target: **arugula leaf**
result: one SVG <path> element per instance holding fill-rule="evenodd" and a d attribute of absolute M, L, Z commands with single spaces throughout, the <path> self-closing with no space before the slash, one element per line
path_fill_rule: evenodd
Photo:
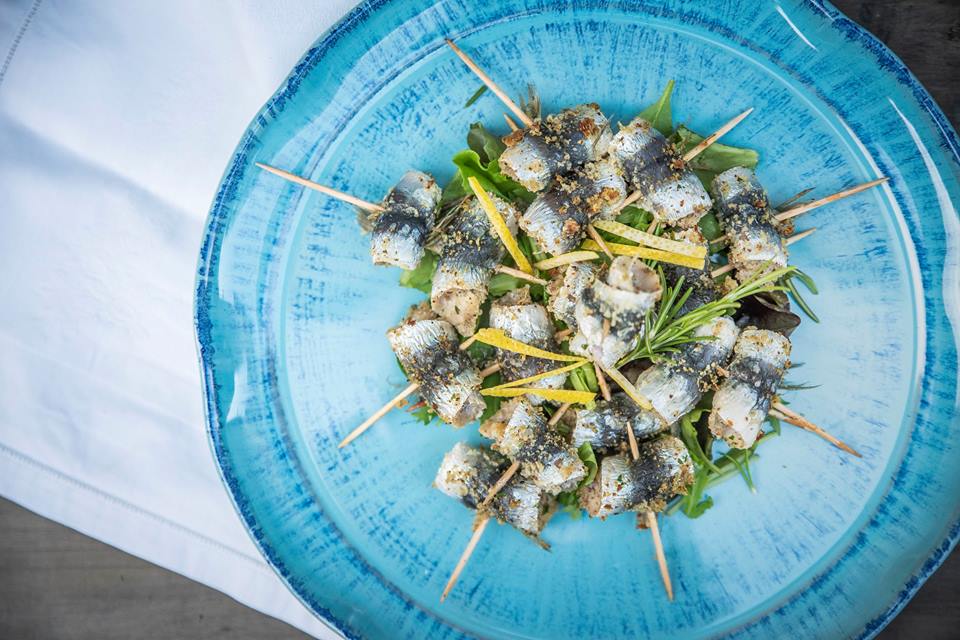
<path fill-rule="evenodd" d="M 502 398 L 487 396 L 483 396 L 485 403 L 485 409 L 480 418 L 481 423 L 488 419 L 500 409 Z M 503 380 L 500 372 L 496 372 L 484 378 L 481 384 L 481 388 L 489 388 L 501 384 Z"/>
<path fill-rule="evenodd" d="M 715 213 L 711 211 L 700 218 L 699 225 L 700 230 L 705 239 L 709 241 L 713 241 L 723 236 L 724 232 Z"/>
<path fill-rule="evenodd" d="M 712 497 L 708 496 L 704 496 L 704 490 L 707 488 L 711 474 L 708 468 L 702 467 L 696 470 L 694 482 L 690 488 L 687 495 L 681 500 L 682 509 L 685 515 L 692 519 L 698 518 L 714 505 Z"/>
<path fill-rule="evenodd" d="M 467 141 L 468 147 L 479 155 L 481 163 L 488 164 L 494 160 L 498 160 L 500 156 L 506 147 L 498 136 L 490 133 L 480 122 L 471 124 L 467 137 Z"/>
<path fill-rule="evenodd" d="M 586 391 L 596 393 L 599 391 L 599 387 L 594 368 L 589 362 L 570 372 L 569 379 L 574 387 L 578 391 Z"/>
<path fill-rule="evenodd" d="M 473 95 L 468 99 L 464 105 L 464 108 L 468 108 L 478 100 L 488 89 L 486 85 L 481 85 Z"/>
<path fill-rule="evenodd" d="M 675 84 L 674 80 L 670 80 L 667 84 L 663 92 L 660 97 L 656 102 L 640 112 L 639 116 L 651 123 L 655 129 L 659 131 L 665 136 L 671 135 L 672 129 L 671 95 Z"/>
<path fill-rule="evenodd" d="M 528 191 L 518 183 L 501 174 L 497 159 L 491 160 L 487 163 L 482 163 L 479 154 L 470 148 L 459 152 L 453 156 L 453 162 L 459 169 L 458 173 L 460 177 L 464 191 L 468 194 L 472 192 L 467 181 L 471 177 L 475 177 L 480 182 L 484 189 L 512 202 L 528 205 L 535 199 L 535 195 Z"/>
<path fill-rule="evenodd" d="M 730 146 L 718 143 L 714 143 L 690 161 L 690 165 L 708 190 L 714 177 L 721 172 L 736 166 L 755 168 L 759 160 L 759 155 L 756 150 Z M 697 145 L 704 137 L 681 125 L 673 136 L 680 152 L 684 153 Z"/>
<path fill-rule="evenodd" d="M 578 456 L 587 468 L 587 475 L 579 483 L 578 488 L 589 485 L 595 480 L 598 470 L 598 463 L 595 455 L 589 442 L 585 442 L 578 448 Z"/>
<path fill-rule="evenodd" d="M 577 492 L 576 491 L 560 492 L 556 497 L 557 503 L 562 507 L 562 511 L 567 513 L 574 519 L 579 519 L 582 515 L 581 508 L 579 504 Z"/>
<path fill-rule="evenodd" d="M 429 294 L 432 287 L 432 279 L 438 259 L 436 254 L 426 250 L 423 258 L 418 266 L 412 270 L 403 270 L 400 277 L 400 285 L 406 287 L 414 288 Z"/>
<path fill-rule="evenodd" d="M 636 229 L 644 231 L 648 229 L 654 218 L 653 214 L 647 211 L 633 205 L 629 205 L 623 208 L 617 217 L 616 221 Z M 626 240 L 618 237 L 617 242 L 623 243 Z"/>
<path fill-rule="evenodd" d="M 490 345 L 475 340 L 466 350 L 468 355 L 477 363 L 481 363 L 485 362 L 492 357 L 496 349 Z"/>
<path fill-rule="evenodd" d="M 491 297 L 499 297 L 510 291 L 514 290 L 523 286 L 526 282 L 512 275 L 501 273 L 496 273 L 491 279 L 488 286 L 488 290 Z"/>
<path fill-rule="evenodd" d="M 410 412 L 410 415 L 423 424 L 428 425 L 438 417 L 429 405 L 426 405 Z"/>

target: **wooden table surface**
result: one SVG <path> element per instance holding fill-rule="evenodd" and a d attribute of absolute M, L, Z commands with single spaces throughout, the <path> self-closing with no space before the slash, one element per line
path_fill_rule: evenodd
<path fill-rule="evenodd" d="M 306 638 L 301 632 L 247 608 L 220 593 L 86 537 L 25 510 L 5 500 L 0 500 L 0 640 L 65 639 L 99 640 L 122 639 L 229 638 L 233 640 Z M 929 90 L 956 127 L 960 117 L 960 0 L 834 0 L 834 4 L 893 48 Z M 932 640 L 960 638 L 960 607 L 956 595 L 960 590 L 960 554 L 954 554 L 880 636 L 884 640 L 915 638 Z"/>

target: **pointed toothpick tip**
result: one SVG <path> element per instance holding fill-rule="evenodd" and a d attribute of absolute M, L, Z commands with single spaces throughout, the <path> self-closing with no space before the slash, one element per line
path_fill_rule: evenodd
<path fill-rule="evenodd" d="M 485 516 L 476 526 L 470 539 L 455 568 L 447 582 L 440 598 L 441 604 L 452 590 L 479 541 L 486 527 L 490 520 L 489 516 Z"/>

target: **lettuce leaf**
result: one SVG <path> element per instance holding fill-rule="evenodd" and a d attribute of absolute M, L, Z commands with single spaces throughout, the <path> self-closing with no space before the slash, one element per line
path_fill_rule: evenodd
<path fill-rule="evenodd" d="M 651 125 L 665 136 L 670 136 L 673 130 L 672 120 L 671 99 L 671 95 L 675 85 L 674 80 L 670 80 L 667 84 L 663 92 L 660 97 L 656 102 L 640 112 L 639 116 L 651 123 Z"/>
<path fill-rule="evenodd" d="M 412 270 L 403 270 L 400 276 L 400 285 L 406 287 L 417 289 L 428 294 L 431 292 L 432 284 L 432 278 L 435 271 L 438 258 L 433 252 L 426 251 L 423 258 L 418 266 Z"/>

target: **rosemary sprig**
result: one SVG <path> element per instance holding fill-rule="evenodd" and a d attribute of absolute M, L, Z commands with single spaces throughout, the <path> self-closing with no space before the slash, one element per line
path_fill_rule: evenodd
<path fill-rule="evenodd" d="M 763 292 L 785 290 L 784 286 L 776 282 L 786 279 L 796 271 L 795 267 L 788 266 L 747 281 L 723 296 L 683 315 L 677 315 L 691 292 L 689 288 L 683 291 L 683 277 L 673 286 L 667 286 L 662 270 L 660 271 L 661 285 L 663 292 L 659 306 L 647 312 L 644 318 L 644 328 L 643 335 L 634 349 L 620 361 L 619 367 L 635 360 L 647 358 L 652 359 L 662 354 L 675 351 L 684 344 L 704 339 L 693 335 L 696 329 L 723 315 L 729 315 L 739 307 L 739 300 Z"/>

